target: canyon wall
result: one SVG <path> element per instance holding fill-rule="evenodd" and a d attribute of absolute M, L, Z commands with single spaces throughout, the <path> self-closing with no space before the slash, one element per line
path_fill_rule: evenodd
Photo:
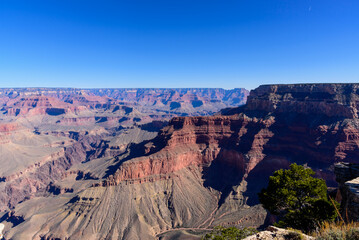
<path fill-rule="evenodd" d="M 294 162 L 301 164 L 307 164 L 317 170 L 318 176 L 325 178 L 329 184 L 335 185 L 334 176 L 331 172 L 335 162 L 341 161 L 358 162 L 359 156 L 359 122 L 356 114 L 359 84 L 304 84 L 302 85 L 280 85 L 262 86 L 252 91 L 245 106 L 238 108 L 225 110 L 225 115 L 218 115 L 210 117 L 177 117 L 172 119 L 167 127 L 162 130 L 156 139 L 144 146 L 142 156 L 123 162 L 111 180 L 117 182 L 124 180 L 145 178 L 152 175 L 162 175 L 192 165 L 201 165 L 210 163 L 215 160 L 238 168 L 244 173 L 245 178 L 249 177 L 255 181 L 255 173 L 266 171 L 266 176 L 279 166 L 285 167 Z"/>
<path fill-rule="evenodd" d="M 291 84 L 287 85 L 264 85 L 257 88 L 251 92 L 246 109 L 251 110 L 258 111 L 282 113 L 290 113 L 316 115 L 322 115 L 329 117 L 358 118 L 357 114 L 359 106 L 359 84 Z"/>
<path fill-rule="evenodd" d="M 133 105 L 150 107 L 151 110 L 161 110 L 183 112 L 192 115 L 191 112 L 196 112 L 195 109 L 203 114 L 210 111 L 212 113 L 226 107 L 242 105 L 244 104 L 249 93 L 246 89 L 239 88 L 228 90 L 217 88 L 195 88 L 145 89 L 137 88 L 103 89 L 82 89 L 60 88 L 4 88 L 0 90 L 0 102 L 5 106 L 4 110 L 11 108 L 11 114 L 18 114 L 16 109 L 21 109 L 15 106 L 14 102 L 23 107 L 34 107 L 47 101 L 48 105 L 57 105 L 70 107 L 81 106 L 88 108 L 107 108 L 115 104 L 127 105 L 129 103 Z M 57 101 L 62 101 L 62 103 L 52 104 Z M 33 99 L 35 95 L 39 99 Z"/>

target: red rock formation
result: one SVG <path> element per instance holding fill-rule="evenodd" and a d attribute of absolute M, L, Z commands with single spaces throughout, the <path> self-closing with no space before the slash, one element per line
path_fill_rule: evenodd
<path fill-rule="evenodd" d="M 0 125 L 0 144 L 4 144 L 9 142 L 9 136 L 15 131 L 21 128 L 20 127 L 18 124 L 14 123 L 3 123 L 1 124 Z"/>
<path fill-rule="evenodd" d="M 125 180 L 135 180 L 152 176 L 169 174 L 189 166 L 194 166 L 207 165 L 219 157 L 224 160 L 221 161 L 229 166 L 248 172 L 265 156 L 262 154 L 263 146 L 273 134 L 268 128 L 273 123 L 272 119 L 264 120 L 241 118 L 237 116 L 216 116 L 212 117 L 181 117 L 173 118 L 168 127 L 164 128 L 153 142 L 145 146 L 144 152 L 148 156 L 139 157 L 123 163 L 113 177 L 110 182 L 105 182 L 104 185 L 113 185 Z M 255 124 L 264 128 L 255 135 L 252 144 L 251 149 L 245 157 L 243 153 L 234 150 L 236 143 L 249 131 L 245 126 Z M 160 147 L 155 147 L 157 143 Z M 250 161 L 247 160 L 250 155 Z M 163 147 L 161 143 L 165 143 Z"/>
<path fill-rule="evenodd" d="M 26 115 L 30 116 L 47 114 L 52 115 L 60 115 L 67 112 L 71 111 L 73 112 L 78 111 L 84 109 L 72 106 L 59 100 L 55 98 L 43 96 L 30 96 L 28 97 L 20 97 L 13 99 L 9 100 L 4 108 L 6 114 L 12 116 L 22 115 Z"/>
<path fill-rule="evenodd" d="M 72 104 L 76 106 L 84 106 L 88 108 L 94 108 L 97 106 L 107 107 L 106 106 L 106 104 L 108 104 L 110 100 L 110 98 L 106 96 L 102 96 L 88 95 L 88 94 L 84 92 L 80 92 L 82 93 L 78 95 L 71 94 L 66 96 L 61 97 L 61 99 L 68 103 Z"/>
<path fill-rule="evenodd" d="M 244 108 L 228 110 L 235 114 L 227 116 L 173 118 L 170 122 L 169 126 L 162 130 L 159 135 L 152 143 L 148 143 L 143 156 L 125 161 L 110 180 L 104 183 L 110 185 L 117 184 L 125 180 L 147 179 L 151 176 L 166 175 L 192 165 L 196 166 L 207 165 L 213 161 L 232 166 L 243 172 L 245 178 L 253 178 L 255 174 L 262 173 L 266 176 L 279 167 L 285 167 L 292 162 L 307 163 L 318 171 L 318 175 L 326 176 L 329 184 L 334 184 L 334 175 L 328 173 L 328 168 L 338 161 L 359 162 L 359 122 L 356 112 L 356 105 L 359 100 L 357 93 L 359 85 L 353 84 L 307 84 L 305 85 L 283 85 L 263 86 L 251 92 L 248 103 Z"/>
<path fill-rule="evenodd" d="M 4 124 L 0 124 L 0 134 L 7 134 L 18 129 L 19 129 L 19 128 L 18 124 L 14 123 L 2 123 Z"/>

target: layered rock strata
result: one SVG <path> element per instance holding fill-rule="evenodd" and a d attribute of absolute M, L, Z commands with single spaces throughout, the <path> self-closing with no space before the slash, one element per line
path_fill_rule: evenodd
<path fill-rule="evenodd" d="M 50 184 L 61 179 L 66 175 L 66 171 L 70 169 L 74 165 L 85 161 L 89 158 L 88 153 L 97 149 L 101 142 L 101 135 L 96 136 L 88 136 L 80 143 L 78 142 L 72 145 L 66 147 L 57 152 L 52 153 L 50 156 L 46 156 L 42 161 L 38 161 L 27 167 L 10 175 L 2 176 L 1 179 L 0 189 L 2 193 L 0 197 L 0 210 L 4 211 L 15 206 L 20 202 L 34 197 L 37 192 L 46 188 Z"/>
<path fill-rule="evenodd" d="M 207 115 L 218 111 L 222 108 L 241 105 L 245 103 L 248 95 L 248 91 L 244 89 L 234 89 L 230 90 L 205 88 L 163 89 L 142 89 L 138 88 L 128 89 L 97 89 L 43 88 L 10 88 L 6 89 L 0 89 L 0 104 L 3 105 L 2 110 L 6 114 L 10 116 L 44 114 L 55 115 L 55 116 L 67 113 L 79 113 L 98 109 L 109 110 L 115 112 L 121 107 L 131 111 L 133 107 L 150 115 L 160 111 L 163 114 L 174 113 L 175 115 Z"/>
<path fill-rule="evenodd" d="M 227 110 L 227 116 L 219 115 L 211 117 L 182 117 L 174 118 L 170 121 L 169 126 L 161 130 L 157 138 L 143 146 L 141 157 L 133 158 L 122 163 L 116 173 L 105 184 L 113 185 L 125 180 L 145 179 L 150 176 L 161 176 L 191 165 L 199 166 L 208 164 L 215 160 L 235 167 L 240 170 L 245 178 L 251 177 L 251 171 L 260 172 L 265 171 L 269 173 L 279 166 L 285 167 L 292 162 L 305 163 L 316 169 L 318 175 L 328 180 L 329 184 L 334 184 L 334 175 L 330 173 L 330 168 L 336 162 L 344 160 L 352 162 L 356 162 L 359 157 L 359 122 L 356 114 L 357 92 L 359 85 L 355 84 L 309 84 L 305 85 L 280 85 L 262 86 L 252 92 L 248 99 L 248 103 L 242 108 Z M 228 112 L 238 112 L 228 116 Z"/>
<path fill-rule="evenodd" d="M 248 102 L 246 107 L 248 110 L 269 112 L 284 113 L 306 114 L 313 115 L 323 115 L 327 117 L 339 117 L 352 119 L 354 118 L 358 118 L 359 100 L 359 84 L 290 84 L 288 85 L 263 85 L 252 91 L 248 99 Z"/>
<path fill-rule="evenodd" d="M 263 146 L 273 134 L 268 128 L 273 123 L 272 119 L 261 120 L 248 118 L 244 119 L 237 116 L 214 116 L 212 117 L 173 118 L 170 122 L 168 127 L 165 127 L 153 141 L 146 143 L 142 149 L 141 157 L 131 159 L 122 163 L 114 175 L 109 180 L 104 182 L 104 185 L 114 185 L 118 184 L 122 181 L 146 181 L 152 176 L 164 176 L 190 166 L 197 166 L 207 165 L 216 160 L 222 163 L 235 168 L 242 174 L 247 174 L 265 156 L 261 153 Z M 251 125 L 256 125 L 263 129 L 252 133 L 254 136 L 253 142 L 246 142 L 247 140 L 243 139 L 241 144 L 249 147 L 248 152 L 241 152 L 236 150 L 239 140 L 244 137 Z"/>

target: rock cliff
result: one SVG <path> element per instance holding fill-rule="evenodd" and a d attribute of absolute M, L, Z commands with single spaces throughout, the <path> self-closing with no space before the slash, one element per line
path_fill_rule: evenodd
<path fill-rule="evenodd" d="M 72 105 L 63 102 L 56 98 L 43 96 L 29 96 L 27 97 L 20 97 L 12 99 L 6 102 L 5 106 L 3 108 L 4 114 L 11 116 L 15 116 L 19 115 L 26 116 L 42 115 L 44 114 L 53 115 L 57 116 L 69 112 L 77 112 L 85 109 L 84 107 Z"/>
<path fill-rule="evenodd" d="M 359 84 L 292 84 L 290 85 L 264 85 L 259 87 L 252 91 L 248 99 L 246 109 L 255 111 L 259 111 L 281 113 L 290 113 L 314 115 L 314 116 L 321 115 L 328 117 L 358 118 L 359 100 Z"/>
<path fill-rule="evenodd" d="M 273 226 L 269 226 L 265 231 L 258 232 L 258 233 L 247 237 L 242 240 L 283 240 L 294 239 L 309 240 L 313 240 L 316 238 L 298 232 L 279 228 Z"/>
<path fill-rule="evenodd" d="M 147 181 L 146 178 L 153 176 L 164 176 L 186 167 L 207 165 L 216 160 L 222 164 L 235 169 L 240 174 L 247 174 L 257 163 L 263 159 L 264 155 L 262 154 L 263 146 L 270 138 L 274 134 L 267 129 L 273 123 L 272 119 L 261 120 L 257 119 L 243 118 L 236 116 L 215 116 L 211 117 L 180 117 L 174 118 L 170 121 L 168 126 L 161 130 L 157 137 L 144 145 L 143 150 L 140 157 L 134 158 L 124 162 L 120 166 L 114 175 L 104 185 L 113 185 L 125 180 L 140 181 Z M 257 132 L 252 132 L 254 139 L 246 139 L 246 135 L 252 125 L 255 125 L 262 129 Z M 240 146 L 247 149 L 244 151 L 237 151 Z"/>
<path fill-rule="evenodd" d="M 341 214 L 346 221 L 359 221 L 359 210 L 358 206 L 359 202 L 359 164 L 355 164 L 345 163 L 344 162 L 335 164 L 335 170 L 336 178 L 339 184 L 339 188 L 338 197 L 341 202 Z"/>

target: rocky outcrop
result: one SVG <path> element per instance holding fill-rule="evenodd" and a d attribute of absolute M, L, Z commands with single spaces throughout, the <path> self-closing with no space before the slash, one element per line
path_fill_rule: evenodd
<path fill-rule="evenodd" d="M 18 124 L 14 123 L 3 123 L 5 124 L 0 124 L 0 133 L 3 134 L 7 134 L 18 129 L 19 128 Z"/>
<path fill-rule="evenodd" d="M 66 193 L 73 192 L 73 189 L 72 188 L 68 188 L 57 185 L 52 182 L 49 182 L 51 183 L 47 186 L 46 191 L 55 195 L 63 194 Z"/>
<path fill-rule="evenodd" d="M 354 164 L 342 162 L 335 164 L 334 172 L 336 176 L 336 181 L 341 185 L 346 183 L 346 182 L 356 178 L 359 177 L 359 164 Z"/>
<path fill-rule="evenodd" d="M 246 240 L 300 240 L 298 239 L 305 240 L 314 240 L 315 238 L 296 231 L 289 230 L 278 228 L 273 226 L 269 226 L 265 231 L 262 231 L 254 235 L 249 236 L 243 239 Z"/>
<path fill-rule="evenodd" d="M 359 221 L 359 164 L 341 163 L 335 164 L 335 170 L 336 178 L 339 184 L 339 197 L 341 201 L 341 214 L 346 221 Z"/>
<path fill-rule="evenodd" d="M 19 97 L 9 100 L 3 108 L 4 114 L 11 116 L 25 115 L 29 116 L 49 114 L 48 115 L 56 116 L 64 114 L 68 112 L 78 112 L 85 109 L 84 107 L 80 106 L 71 105 L 61 101 L 56 98 L 44 96 L 29 96 L 25 97 Z"/>
<path fill-rule="evenodd" d="M 264 120 L 239 118 L 238 116 L 214 116 L 212 117 L 174 118 L 170 121 L 169 126 L 164 128 L 154 140 L 145 144 L 140 157 L 123 162 L 114 175 L 104 185 L 113 185 L 125 180 L 140 180 L 141 182 L 149 180 L 151 176 L 164 176 L 168 174 L 190 166 L 196 166 L 207 165 L 217 159 L 224 159 L 220 162 L 236 169 L 240 172 L 247 174 L 265 156 L 261 153 L 263 146 L 273 134 L 267 128 L 273 123 L 272 119 Z M 235 150 L 239 139 L 243 138 L 247 132 L 247 127 L 254 124 L 263 128 L 258 132 L 252 134 L 256 135 L 252 142 L 246 142 L 247 140 L 243 139 L 242 145 L 249 145 L 248 151 L 244 152 L 238 152 Z"/>
<path fill-rule="evenodd" d="M 3 236 L 2 232 L 5 227 L 5 225 L 1 223 L 0 224 L 0 239 L 4 238 L 3 237 Z"/>
<path fill-rule="evenodd" d="M 14 123 L 0 123 L 0 145 L 3 144 L 9 143 L 10 140 L 9 137 L 14 132 L 20 129 L 21 128 L 18 124 Z"/>

